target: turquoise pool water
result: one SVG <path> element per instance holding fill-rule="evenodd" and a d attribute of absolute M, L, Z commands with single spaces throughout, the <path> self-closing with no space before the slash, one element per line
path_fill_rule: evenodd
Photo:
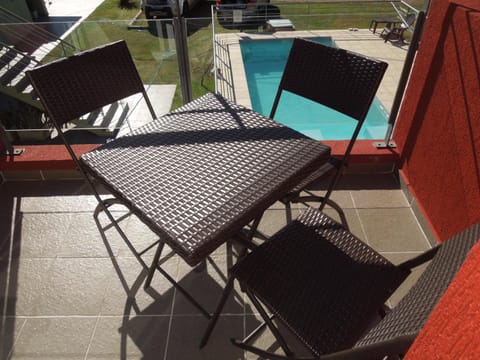
<path fill-rule="evenodd" d="M 267 116 L 269 115 L 278 86 L 292 43 L 292 39 L 275 39 L 271 40 L 244 40 L 240 42 L 241 50 L 253 109 Z M 328 108 L 290 93 L 284 92 L 275 117 L 276 120 L 301 132 L 315 139 L 324 140 L 341 140 L 350 138 L 356 121 L 347 116 Z M 388 113 L 379 100 L 375 99 L 359 135 L 358 139 L 383 139 L 387 128 Z M 326 45 L 335 46 L 334 42 L 329 37 L 313 38 L 313 39 Z"/>

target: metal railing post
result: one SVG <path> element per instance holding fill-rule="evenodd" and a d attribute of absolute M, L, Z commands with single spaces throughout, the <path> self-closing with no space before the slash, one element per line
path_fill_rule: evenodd
<path fill-rule="evenodd" d="M 20 155 L 22 154 L 24 150 L 23 148 L 19 148 L 15 149 L 12 144 L 8 138 L 8 135 L 2 124 L 0 124 L 0 145 L 4 145 L 2 150 L 2 146 L 0 146 L 0 152 L 5 155 L 9 156 L 13 156 Z"/>
<path fill-rule="evenodd" d="M 388 121 L 388 125 L 385 137 L 383 142 L 376 142 L 374 145 L 378 148 L 383 148 L 396 147 L 395 143 L 391 141 L 391 138 L 395 123 L 404 94 L 408 81 L 418 47 L 422 32 L 425 19 L 425 13 L 421 10 L 418 14 L 414 31 L 409 47 L 396 92 Z"/>
<path fill-rule="evenodd" d="M 214 79 L 215 93 L 219 92 L 217 88 L 217 83 L 218 79 L 217 74 L 217 66 L 218 68 L 217 60 L 217 56 L 216 37 L 215 16 L 215 5 L 211 5 L 211 9 L 212 29 L 212 33 L 213 63 L 213 67 L 212 72 L 213 70 Z"/>
<path fill-rule="evenodd" d="M 193 100 L 189 62 L 188 50 L 187 35 L 187 28 L 185 18 L 181 14 L 181 10 L 178 0 L 176 0 L 177 11 L 173 19 L 174 30 L 178 61 L 180 81 L 182 96 L 184 104 Z"/>

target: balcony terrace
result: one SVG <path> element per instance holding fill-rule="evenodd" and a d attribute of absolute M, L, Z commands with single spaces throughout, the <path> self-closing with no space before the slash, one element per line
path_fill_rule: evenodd
<path fill-rule="evenodd" d="M 207 346 L 200 351 L 198 345 L 208 320 L 159 274 L 154 275 L 151 289 L 143 290 L 146 273 L 104 217 L 100 229 L 92 216 L 97 202 L 87 186 L 70 164 L 49 166 L 50 159 L 43 154 L 32 160 L 27 152 L 27 167 L 3 163 L 9 170 L 1 169 L 0 198 L 0 359 L 176 359 L 258 359 L 254 355 L 246 353 L 231 345 L 229 338 L 242 338 L 259 324 L 259 316 L 239 288 L 231 295 Z M 438 239 L 438 232 L 433 229 L 427 201 L 422 203 L 411 190 L 411 182 L 402 175 L 390 156 L 382 160 L 383 151 L 375 150 L 369 141 L 358 149 L 357 155 L 367 148 L 371 155 L 367 163 L 353 163 L 346 171 L 332 197 L 344 210 L 352 232 L 394 263 L 399 263 L 433 246 Z M 206 308 L 213 310 L 224 286 L 228 268 L 238 249 L 223 245 L 212 255 L 215 265 L 208 261 L 192 269 L 176 255 L 168 259 L 164 265 L 180 284 L 193 293 Z M 329 34 L 341 46 L 388 62 L 390 67 L 378 94 L 385 106 L 391 108 L 407 50 L 385 42 L 363 26 L 358 31 L 340 30 L 317 30 L 309 28 L 294 33 Z M 160 36 L 148 26 L 148 52 L 138 54 L 137 64 L 145 83 L 169 87 L 168 100 L 163 102 L 161 95 L 151 98 L 165 109 L 178 106 L 182 101 L 180 85 L 173 95 L 172 84 L 177 84 L 179 73 L 171 74 L 178 60 L 176 56 L 172 56 L 173 40 Z M 206 20 L 191 18 L 193 34 L 189 39 L 190 44 L 201 39 L 210 53 L 214 37 L 229 45 L 237 101 L 248 106 L 249 100 L 238 62 L 238 37 L 291 36 L 292 32 L 271 34 L 233 31 L 201 32 Z M 119 28 L 126 29 L 126 22 L 87 22 L 70 34 L 69 39 L 85 48 L 117 39 Z M 136 218 L 120 207 L 114 210 L 127 234 L 134 234 L 139 246 L 149 244 L 156 240 L 154 235 Z M 266 235 L 272 234 L 286 223 L 287 214 L 282 203 L 276 203 L 266 211 L 259 228 Z M 395 305 L 422 272 L 423 266 L 388 300 L 388 305 Z M 194 96 L 222 85 L 216 84 L 204 73 L 193 90 Z M 194 74 L 205 63 L 212 66 L 213 58 L 203 59 L 201 53 L 194 52 L 190 65 Z M 281 353 L 281 349 L 268 332 L 256 342 Z M 146 33 L 145 25 L 141 31 L 130 30 L 127 35 L 131 44 Z M 297 205 L 292 210 L 292 217 L 297 217 L 305 205 Z M 318 184 L 312 191 L 321 193 L 325 184 Z M 40 147 L 26 144 L 27 151 L 37 151 Z M 328 208 L 324 212 L 335 217 L 335 212 Z M 94 42 L 91 34 L 98 34 Z M 394 151 L 395 157 L 404 155 Z"/>
<path fill-rule="evenodd" d="M 87 185 L 81 181 L 51 181 L 38 182 L 12 181 L 0 185 L 1 201 L 1 289 L 2 321 L 0 342 L 3 359 L 255 359 L 230 345 L 230 337 L 241 338 L 258 325 L 258 315 L 238 290 L 230 298 L 219 323 L 206 347 L 200 351 L 198 344 L 208 321 L 194 308 L 159 274 L 155 276 L 150 291 L 145 291 L 142 286 L 146 274 L 112 227 L 103 233 L 97 228 L 92 214 L 97 202 L 89 193 Z M 397 178 L 392 174 L 363 174 L 355 173 L 344 177 L 334 197 L 345 210 L 352 232 L 397 264 L 431 246 L 412 210 L 412 204 L 401 189 Z M 192 269 L 175 255 L 165 265 L 181 284 L 197 296 L 200 302 L 213 311 L 225 282 L 227 262 L 226 247 L 222 247 L 212 255 L 218 268 L 213 268 L 211 262 Z M 286 222 L 285 208 L 278 202 L 267 211 L 259 228 L 265 233 L 270 235 Z M 134 217 L 128 217 L 121 222 L 128 234 L 135 234 L 136 241 L 147 244 L 155 240 L 155 236 Z M 418 274 L 414 275 L 389 301 L 394 305 Z M 274 339 L 266 335 L 261 340 L 263 344 L 275 347 Z M 292 210 L 296 217 L 302 209 L 300 205 Z M 125 215 L 124 209 L 118 209 L 117 216 Z"/>
<path fill-rule="evenodd" d="M 91 215 L 97 203 L 82 180 L 71 180 L 78 176 L 74 171 L 40 171 L 44 181 L 38 181 L 38 174 L 31 171 L 11 171 L 3 174 L 7 181 L 0 186 L 2 197 L 2 249 L 1 277 L 2 281 L 2 356 L 7 359 L 32 358 L 134 359 L 254 359 L 229 344 L 229 337 L 242 337 L 258 324 L 258 316 L 239 290 L 232 296 L 208 345 L 201 352 L 197 346 L 208 321 L 160 276 L 156 276 L 151 290 L 145 291 L 141 286 L 146 274 L 112 228 L 103 237 Z M 392 164 L 387 163 L 376 167 L 373 175 L 368 166 L 360 166 L 344 177 L 334 197 L 344 209 L 353 232 L 394 262 L 399 262 L 430 247 L 429 242 L 411 208 L 411 204 L 401 188 L 398 176 L 392 170 Z M 222 247 L 213 254 L 218 269 L 209 264 L 192 269 L 176 256 L 169 260 L 168 266 L 179 282 L 199 298 L 201 303 L 213 311 L 225 282 L 227 265 L 226 248 Z M 390 107 L 393 97 L 393 89 L 399 78 L 406 50 L 387 44 L 367 30 L 353 31 L 324 32 L 352 48 L 372 52 L 385 50 L 383 57 L 391 66 L 381 94 Z M 285 207 L 278 202 L 267 211 L 259 229 L 269 236 L 286 223 Z M 123 222 L 126 230 L 146 243 L 154 241 L 154 235 L 134 217 L 128 217 Z M 241 98 L 246 96 L 241 90 L 243 83 L 237 78 L 236 95 Z M 392 305 L 407 289 L 409 283 L 391 298 Z M 224 34 L 224 39 L 236 39 L 247 34 Z M 260 341 L 275 346 L 273 338 L 267 335 Z M 293 208 L 293 217 L 299 216 L 302 206 Z M 125 210 L 119 208 L 117 215 L 125 215 Z M 31 178 L 37 181 L 17 181 Z M 238 52 L 232 61 L 239 60 Z M 62 181 L 54 178 L 71 178 Z"/>

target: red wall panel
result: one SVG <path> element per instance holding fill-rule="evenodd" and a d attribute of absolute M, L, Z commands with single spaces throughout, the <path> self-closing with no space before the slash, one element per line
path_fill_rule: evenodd
<path fill-rule="evenodd" d="M 480 220 L 480 47 L 476 39 L 480 39 L 480 2 L 467 0 L 434 0 L 427 19 L 422 39 L 399 115 L 394 135 L 401 154 L 401 166 L 403 173 L 439 240 L 443 241 L 455 233 Z"/>
<path fill-rule="evenodd" d="M 478 359 L 480 355 L 480 329 L 478 325 L 480 321 L 480 274 L 478 270 L 480 266 L 480 243 L 474 246 L 465 262 L 427 321 L 425 326 L 404 358 L 406 360 L 445 359 Z"/>

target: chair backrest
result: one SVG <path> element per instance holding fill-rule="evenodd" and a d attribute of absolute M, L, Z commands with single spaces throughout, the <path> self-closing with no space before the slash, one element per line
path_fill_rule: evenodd
<path fill-rule="evenodd" d="M 406 337 L 411 340 L 405 344 L 407 348 L 422 328 L 436 305 L 443 295 L 465 260 L 470 250 L 480 238 L 480 222 L 454 236 L 442 244 L 431 262 L 411 289 L 389 313 L 357 343 L 356 348 L 381 344 L 386 344 L 391 347 L 397 341 L 402 342 Z"/>
<path fill-rule="evenodd" d="M 286 90 L 324 105 L 347 115 L 360 122 L 365 119 L 387 66 L 385 62 L 376 60 L 339 48 L 330 47 L 310 40 L 295 38 L 287 61 L 271 112 L 270 117 L 274 117 L 282 92 Z"/>
<path fill-rule="evenodd" d="M 50 119 L 58 129 L 64 124 L 79 117 L 116 101 L 141 92 L 144 96 L 152 116 L 156 117 L 125 41 L 122 40 L 79 53 L 75 55 L 52 62 L 27 72 L 28 76 Z"/>
<path fill-rule="evenodd" d="M 314 41 L 299 38 L 295 38 L 293 42 L 278 90 L 269 117 L 274 118 L 278 105 L 285 90 L 319 103 L 351 117 L 357 122 L 341 161 L 336 166 L 339 170 L 347 160 L 366 117 L 387 67 L 387 63 L 358 54 L 344 49 L 327 46 Z M 330 189 L 334 187 L 338 179 L 333 179 Z"/>
<path fill-rule="evenodd" d="M 343 155 L 340 159 L 332 159 L 328 172 L 315 172 L 299 184 L 293 191 L 301 190 L 307 187 L 332 170 L 336 171 L 323 198 L 320 209 L 324 207 L 327 202 L 341 175 L 341 171 L 349 156 L 375 96 L 388 64 L 344 49 L 327 46 L 310 40 L 295 38 L 274 101 L 269 118 L 274 118 L 284 90 L 298 95 L 321 104 L 349 116 L 357 122 L 355 126 Z"/>

